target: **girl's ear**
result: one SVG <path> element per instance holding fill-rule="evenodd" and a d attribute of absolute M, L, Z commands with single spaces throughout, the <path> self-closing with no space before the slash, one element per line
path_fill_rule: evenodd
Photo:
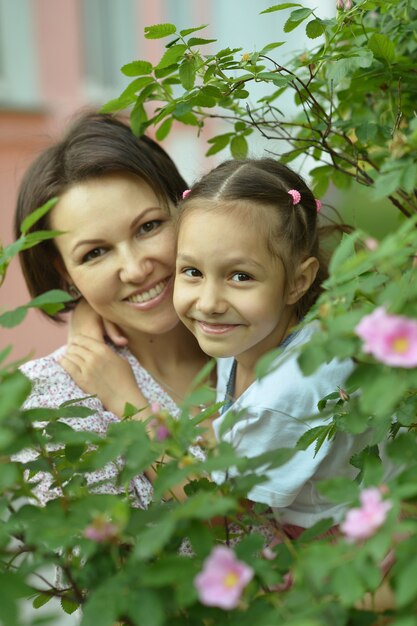
<path fill-rule="evenodd" d="M 313 283 L 316 277 L 319 267 L 319 260 L 315 257 L 309 257 L 299 265 L 296 271 L 292 285 L 288 293 L 287 300 L 287 304 L 294 304 L 306 293 Z"/>

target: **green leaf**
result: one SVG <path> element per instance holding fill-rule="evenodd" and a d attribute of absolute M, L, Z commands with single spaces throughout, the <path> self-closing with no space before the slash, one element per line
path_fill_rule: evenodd
<path fill-rule="evenodd" d="M 374 33 L 370 38 L 368 42 L 368 47 L 373 53 L 376 58 L 383 59 L 388 63 L 392 63 L 396 56 L 395 51 L 395 46 L 392 40 L 387 36 L 380 33 Z"/>
<path fill-rule="evenodd" d="M 261 55 L 265 55 L 266 54 L 272 50 L 277 48 L 278 47 L 282 46 L 285 42 L 275 42 L 267 45 L 263 48 L 262 49 L 259 54 Z"/>
<path fill-rule="evenodd" d="M 150 39 L 159 39 L 176 33 L 176 26 L 172 24 L 168 23 L 163 23 L 165 24 L 160 24 L 156 25 L 148 26 L 144 28 L 145 38 Z"/>
<path fill-rule="evenodd" d="M 358 497 L 358 486 L 356 482 L 344 477 L 337 477 L 326 480 L 322 480 L 317 483 L 317 489 L 319 493 L 335 503 L 341 503 L 352 502 Z"/>
<path fill-rule="evenodd" d="M 363 387 L 360 399 L 360 405 L 363 412 L 374 414 L 381 417 L 388 416 L 393 412 L 397 403 L 403 398 L 408 386 L 408 380 L 401 370 L 392 369 L 387 371 L 382 372 L 371 381 L 367 381 L 367 385 Z"/>
<path fill-rule="evenodd" d="M 142 103 L 139 100 L 131 111 L 130 120 L 132 132 L 137 136 L 140 136 L 144 133 L 146 126 L 148 120 L 146 112 Z"/>
<path fill-rule="evenodd" d="M 22 306 L 10 311 L 6 312 L 0 315 L 0 326 L 7 328 L 12 328 L 20 324 L 25 318 L 27 314 L 27 306 Z"/>
<path fill-rule="evenodd" d="M 47 304 L 69 302 L 74 299 L 66 292 L 58 289 L 53 289 L 55 290 L 50 290 L 36 297 L 29 302 L 26 306 L 31 307 L 41 308 Z"/>
<path fill-rule="evenodd" d="M 61 597 L 61 606 L 64 612 L 70 615 L 76 611 L 79 607 L 79 604 L 74 602 L 69 599 L 65 597 Z"/>
<path fill-rule="evenodd" d="M 7 464 L 1 464 L 0 479 L 0 493 L 4 493 L 4 491 L 12 487 L 18 481 L 19 477 L 19 470 L 18 468 L 20 464 L 7 462 Z"/>
<path fill-rule="evenodd" d="M 184 44 L 177 44 L 167 49 L 159 62 L 156 67 L 158 69 L 163 69 L 172 65 L 176 63 L 182 56 L 187 49 L 187 46 Z"/>
<path fill-rule="evenodd" d="M 325 31 L 325 25 L 322 20 L 318 19 L 314 19 L 307 24 L 306 28 L 306 32 L 307 36 L 311 39 L 314 39 L 322 35 Z"/>
<path fill-rule="evenodd" d="M 52 198 L 41 207 L 40 207 L 28 215 L 26 217 L 23 221 L 21 225 L 21 233 L 26 234 L 31 227 L 42 217 L 51 210 L 54 205 L 58 202 L 58 198 Z"/>
<path fill-rule="evenodd" d="M 336 274 L 347 260 L 351 258 L 355 255 L 355 245 L 358 235 L 354 236 L 344 234 L 341 242 L 334 253 L 331 259 L 329 266 L 329 270 L 331 274 Z"/>
<path fill-rule="evenodd" d="M 242 159 L 246 158 L 248 151 L 248 145 L 246 139 L 241 135 L 237 135 L 232 138 L 230 143 L 230 147 L 231 153 L 234 159 Z"/>
<path fill-rule="evenodd" d="M 278 11 L 283 10 L 290 8 L 297 7 L 301 7 L 302 5 L 298 3 L 283 3 L 281 4 L 275 5 L 265 10 L 260 12 L 260 15 L 264 14 Z"/>
<path fill-rule="evenodd" d="M 46 604 L 51 600 L 53 596 L 52 595 L 42 594 L 38 594 L 34 599 L 32 603 L 33 608 L 37 609 L 40 608 Z"/>
<path fill-rule="evenodd" d="M 191 59 L 186 58 L 179 67 L 179 75 L 181 83 L 185 90 L 189 90 L 193 88 L 195 81 L 196 73 L 194 61 Z"/>
<path fill-rule="evenodd" d="M 21 406 L 31 390 L 31 383 L 18 369 L 15 372 L 3 379 L 0 388 L 0 420 L 9 419 L 12 412 Z"/>
<path fill-rule="evenodd" d="M 158 128 L 155 134 L 158 141 L 161 141 L 166 138 L 170 131 L 173 123 L 173 118 L 168 116 Z"/>
<path fill-rule="evenodd" d="M 225 133 L 227 134 L 217 136 L 208 140 L 208 143 L 212 144 L 211 148 L 206 152 L 206 156 L 210 156 L 217 153 L 222 150 L 228 146 L 232 135 L 231 133 Z"/>
<path fill-rule="evenodd" d="M 400 610 L 401 609 L 414 600 L 417 596 L 417 587 L 416 583 L 417 575 L 417 558 L 410 555 L 410 561 L 401 569 L 396 578 L 396 589 L 395 596 L 396 604 Z"/>
<path fill-rule="evenodd" d="M 181 30 L 180 33 L 181 36 L 184 37 L 192 33 L 203 29 L 207 27 L 208 25 L 206 24 L 204 25 L 200 25 L 202 26 L 192 28 Z"/>
<path fill-rule="evenodd" d="M 140 76 L 146 74 L 151 74 L 153 67 L 151 63 L 147 61 L 138 60 L 129 63 L 122 66 L 121 71 L 124 75 L 129 76 Z"/>
<path fill-rule="evenodd" d="M 202 45 L 215 42 L 218 40 L 214 39 L 194 38 L 190 38 L 187 42 L 188 46 L 190 47 L 198 45 Z"/>

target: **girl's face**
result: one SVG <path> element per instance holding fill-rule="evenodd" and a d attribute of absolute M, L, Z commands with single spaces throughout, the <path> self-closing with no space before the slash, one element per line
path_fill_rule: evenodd
<path fill-rule="evenodd" d="M 236 211 L 228 212 L 196 210 L 183 217 L 179 230 L 174 305 L 181 320 L 196 337 L 203 351 L 212 356 L 219 357 L 234 356 L 239 361 L 252 368 L 261 355 L 278 345 L 295 322 L 293 311 L 294 297 L 287 292 L 283 262 L 268 251 L 264 235 Z"/>
<path fill-rule="evenodd" d="M 104 177 L 85 181 L 70 187 L 61 197 L 51 213 L 50 227 L 65 232 L 55 240 L 63 265 L 61 269 L 68 281 L 74 283 L 91 307 L 104 318 L 118 324 L 128 337 L 132 331 L 153 334 L 166 333 L 177 325 L 178 318 L 173 307 L 172 296 L 175 255 L 174 231 L 169 213 L 148 185 L 132 175 L 115 173 Z"/>

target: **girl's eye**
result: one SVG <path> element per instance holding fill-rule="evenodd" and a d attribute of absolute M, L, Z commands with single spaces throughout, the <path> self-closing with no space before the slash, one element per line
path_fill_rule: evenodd
<path fill-rule="evenodd" d="M 194 268 L 187 268 L 183 270 L 182 273 L 189 277 L 194 278 L 200 277 L 203 275 L 202 274 L 198 269 Z"/>
<path fill-rule="evenodd" d="M 106 249 L 101 247 L 98 247 L 91 250 L 84 255 L 81 260 L 83 264 L 84 263 L 90 261 L 99 257 L 106 253 Z"/>
<path fill-rule="evenodd" d="M 156 220 L 156 219 L 145 223 L 140 226 L 138 230 L 138 234 L 140 235 L 147 234 L 158 228 L 161 224 L 163 220 Z"/>
<path fill-rule="evenodd" d="M 252 280 L 252 277 L 245 273 L 241 272 L 236 272 L 232 277 L 232 281 L 237 282 L 243 282 Z"/>

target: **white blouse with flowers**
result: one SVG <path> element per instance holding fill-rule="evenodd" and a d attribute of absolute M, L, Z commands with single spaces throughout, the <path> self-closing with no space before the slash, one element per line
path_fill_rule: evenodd
<path fill-rule="evenodd" d="M 59 364 L 58 360 L 64 353 L 67 347 L 63 346 L 48 356 L 27 362 L 19 369 L 31 380 L 33 387 L 31 393 L 25 402 L 23 408 L 57 408 L 64 402 L 85 397 L 86 393 L 78 387 L 71 377 Z M 148 403 L 154 402 L 174 416 L 178 416 L 179 408 L 161 387 L 141 365 L 128 349 L 114 347 L 115 351 L 121 356 L 127 359 L 131 366 L 139 388 Z M 98 398 L 90 397 L 79 402 L 79 404 L 93 410 L 94 414 L 85 418 L 61 418 L 59 419 L 77 431 L 90 431 L 104 436 L 110 424 L 120 420 L 117 416 L 106 410 Z M 124 486 L 117 484 L 117 476 L 123 463 L 121 458 L 115 462 L 109 463 L 103 468 L 87 474 L 87 482 L 95 493 L 117 494 L 125 492 Z M 43 506 L 50 500 L 60 496 L 60 488 L 54 485 L 52 476 L 45 472 L 39 472 L 29 480 L 34 485 L 33 492 Z M 129 491 L 133 506 L 143 508 L 149 505 L 152 498 L 152 485 L 144 475 L 138 475 L 131 481 Z M 36 458 L 37 452 L 26 450 L 18 455 L 16 459 L 24 463 Z"/>

